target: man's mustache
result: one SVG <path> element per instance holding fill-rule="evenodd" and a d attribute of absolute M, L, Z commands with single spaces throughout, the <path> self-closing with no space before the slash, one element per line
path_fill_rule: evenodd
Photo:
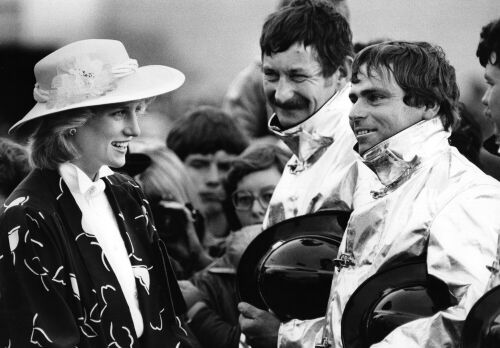
<path fill-rule="evenodd" d="M 299 96 L 295 96 L 292 98 L 284 102 L 278 102 L 273 94 L 270 98 L 269 103 L 273 106 L 280 108 L 280 109 L 289 110 L 304 109 L 308 107 L 309 102 L 306 98 Z"/>

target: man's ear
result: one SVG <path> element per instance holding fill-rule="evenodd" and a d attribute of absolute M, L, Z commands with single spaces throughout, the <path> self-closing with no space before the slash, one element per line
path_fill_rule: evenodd
<path fill-rule="evenodd" d="M 335 86 L 337 90 L 344 86 L 346 83 L 350 82 L 352 73 L 352 66 L 353 58 L 349 56 L 345 58 L 343 62 L 329 79 Z"/>
<path fill-rule="evenodd" d="M 441 107 L 437 104 L 432 105 L 434 106 L 426 106 L 424 107 L 425 109 L 423 117 L 424 120 L 429 120 L 437 116 L 439 112 L 440 108 Z"/>
<path fill-rule="evenodd" d="M 338 70 L 339 72 L 339 78 L 344 79 L 348 82 L 351 80 L 353 58 L 349 56 L 347 56 L 344 60 L 343 64 L 339 66 Z"/>

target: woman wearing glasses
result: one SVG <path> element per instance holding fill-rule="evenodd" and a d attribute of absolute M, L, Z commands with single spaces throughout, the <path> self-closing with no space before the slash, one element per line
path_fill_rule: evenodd
<path fill-rule="evenodd" d="M 197 273 L 191 279 L 197 288 L 193 287 L 191 283 L 185 282 L 181 283 L 188 307 L 188 316 L 190 320 L 190 325 L 202 345 L 209 347 L 239 347 L 241 333 L 238 323 L 239 313 L 237 309 L 238 299 L 236 284 L 236 270 L 241 256 L 246 247 L 255 236 L 261 232 L 261 225 L 274 189 L 280 178 L 285 165 L 289 157 L 287 153 L 276 145 L 261 144 L 249 146 L 234 162 L 228 174 L 226 188 L 228 195 L 232 201 L 232 212 L 235 216 L 232 228 L 233 232 L 229 236 L 226 243 L 226 252 L 222 257 L 216 260 L 204 270 Z"/>

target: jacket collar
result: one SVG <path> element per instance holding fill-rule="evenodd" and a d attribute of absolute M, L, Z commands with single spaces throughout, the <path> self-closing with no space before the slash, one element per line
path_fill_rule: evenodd
<path fill-rule="evenodd" d="M 282 130 L 276 114 L 273 114 L 268 123 L 269 130 L 277 135 L 291 150 L 302 164 L 313 162 L 341 135 L 345 134 L 346 130 L 350 131 L 349 121 L 347 116 L 352 106 L 352 104 L 348 97 L 350 89 L 350 84 L 347 84 L 344 88 L 336 93 L 313 115 L 301 123 L 291 128 Z"/>
<path fill-rule="evenodd" d="M 382 184 L 388 188 L 392 188 L 405 182 L 425 159 L 435 154 L 447 146 L 450 133 L 444 130 L 440 117 L 435 117 L 430 120 L 424 120 L 400 132 L 370 149 L 362 155 L 363 161 L 367 166 L 375 172 Z"/>
<path fill-rule="evenodd" d="M 80 194 L 85 196 L 90 195 L 94 196 L 104 191 L 105 187 L 104 181 L 100 180 L 104 177 L 114 174 L 112 170 L 108 166 L 103 166 L 99 169 L 98 174 L 99 179 L 94 182 L 77 166 L 69 162 L 64 162 L 59 167 L 59 174 L 61 175 L 71 192 L 76 192 Z"/>

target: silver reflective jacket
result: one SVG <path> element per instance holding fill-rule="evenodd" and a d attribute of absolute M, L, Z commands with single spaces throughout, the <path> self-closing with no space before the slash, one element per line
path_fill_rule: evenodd
<path fill-rule="evenodd" d="M 372 196 L 371 201 L 354 209 L 339 251 L 349 257 L 353 264 L 338 271 L 334 274 L 326 323 L 323 318 L 309 321 L 292 320 L 280 327 L 279 347 L 297 346 L 311 347 L 322 338 L 324 328 L 333 347 L 342 347 L 340 326 L 343 310 L 350 296 L 360 284 L 391 260 L 426 254 L 428 272 L 445 282 L 458 304 L 427 318 L 415 320 L 399 327 L 374 347 L 458 347 L 461 325 L 471 307 L 484 291 L 488 281 L 489 273 L 486 266 L 491 265 L 495 258 L 498 235 L 500 231 L 500 183 L 483 173 L 448 144 L 449 133 L 445 131 L 439 118 L 422 121 L 372 148 L 363 155 L 363 162 L 376 173 L 382 185 L 364 193 Z"/>
<path fill-rule="evenodd" d="M 263 226 L 266 228 L 286 219 L 314 212 L 322 208 L 329 208 L 347 211 L 352 210 L 355 189 L 357 184 L 358 171 L 353 167 L 358 167 L 357 154 L 353 149 L 356 140 L 350 126 L 348 117 L 352 104 L 348 96 L 350 89 L 350 83 L 328 101 L 324 106 L 308 119 L 298 125 L 286 130 L 281 130 L 276 126 L 272 126 L 276 121 L 277 116 L 273 115 L 269 122 L 269 128 L 275 134 L 291 149 L 293 156 L 289 161 L 275 190 Z"/>

